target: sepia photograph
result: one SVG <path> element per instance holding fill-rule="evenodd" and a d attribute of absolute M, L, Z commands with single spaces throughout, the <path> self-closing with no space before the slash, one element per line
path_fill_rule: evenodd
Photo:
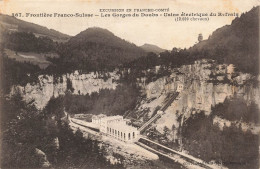
<path fill-rule="evenodd" d="M 259 32 L 260 0 L 142 0 L 7 0 L 0 0 L 0 169 L 37 169 L 41 168 L 60 169 L 259 169 L 260 117 Z"/>

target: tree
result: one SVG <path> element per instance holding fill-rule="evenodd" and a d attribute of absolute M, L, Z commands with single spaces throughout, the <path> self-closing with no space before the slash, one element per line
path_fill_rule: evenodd
<path fill-rule="evenodd" d="M 166 140 L 168 135 L 169 135 L 170 131 L 170 129 L 166 126 L 164 126 L 163 133 L 163 134 L 165 138 Z"/>

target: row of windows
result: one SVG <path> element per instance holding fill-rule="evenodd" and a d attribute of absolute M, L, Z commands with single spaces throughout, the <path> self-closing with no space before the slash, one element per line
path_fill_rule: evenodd
<path fill-rule="evenodd" d="M 111 135 L 117 135 L 117 136 L 122 138 L 120 139 L 124 138 L 125 141 L 126 137 L 126 133 L 121 132 L 117 130 L 112 129 L 108 127 L 107 128 L 107 133 Z M 132 134 L 132 137 L 134 140 L 135 136 L 135 132 L 130 133 L 128 133 L 128 140 L 132 139 L 131 138 L 131 134 Z"/>

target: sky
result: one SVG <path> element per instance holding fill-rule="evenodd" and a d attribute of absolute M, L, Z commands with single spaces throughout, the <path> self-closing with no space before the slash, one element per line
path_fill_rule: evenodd
<path fill-rule="evenodd" d="M 90 27 L 99 27 L 107 29 L 112 32 L 117 36 L 135 44 L 139 46 L 147 43 L 156 45 L 162 48 L 171 50 L 174 47 L 187 48 L 194 45 L 197 41 L 198 35 L 201 32 L 205 40 L 216 29 L 231 23 L 235 16 L 223 16 L 209 17 L 209 21 L 186 21 L 176 22 L 174 17 L 166 17 L 162 16 L 158 17 L 132 17 L 128 18 L 100 17 L 101 13 L 98 11 L 101 9 L 144 9 L 151 8 L 156 9 L 160 8 L 165 9 L 169 9 L 169 13 L 209 13 L 213 12 L 216 13 L 220 12 L 225 13 L 238 13 L 240 15 L 245 12 L 260 4 L 260 0 L 144 0 L 140 1 L 134 0 L 67 0 L 0 0 L 0 12 L 5 14 L 12 15 L 12 13 L 31 13 L 35 14 L 44 13 L 92 13 L 95 15 L 100 15 L 92 18 L 77 17 L 67 18 L 58 18 L 51 17 L 47 18 L 41 17 L 18 17 L 20 19 L 51 28 L 66 34 L 74 36 Z"/>

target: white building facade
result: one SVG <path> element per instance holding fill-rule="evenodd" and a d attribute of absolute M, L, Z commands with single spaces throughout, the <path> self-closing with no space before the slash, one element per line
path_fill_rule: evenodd
<path fill-rule="evenodd" d="M 107 116 L 105 115 L 102 114 L 98 115 L 93 115 L 92 118 L 92 123 L 99 125 L 101 124 L 101 119 Z"/>
<path fill-rule="evenodd" d="M 112 137 L 118 140 L 123 141 L 129 143 L 133 142 L 138 141 L 140 133 L 135 127 L 127 125 L 125 119 L 124 121 L 123 116 L 114 116 L 100 117 L 98 120 L 96 115 L 92 121 L 94 123 L 99 123 L 100 125 L 100 132 L 107 135 Z"/>
<path fill-rule="evenodd" d="M 184 85 L 183 87 L 183 83 L 178 83 L 177 86 L 177 90 L 175 91 L 179 92 L 183 91 Z"/>
<path fill-rule="evenodd" d="M 111 123 L 117 123 L 121 121 L 123 121 L 123 116 L 106 116 L 108 117 L 101 118 L 100 131 L 100 132 L 105 133 L 107 132 L 107 128 L 110 124 L 111 126 Z"/>

